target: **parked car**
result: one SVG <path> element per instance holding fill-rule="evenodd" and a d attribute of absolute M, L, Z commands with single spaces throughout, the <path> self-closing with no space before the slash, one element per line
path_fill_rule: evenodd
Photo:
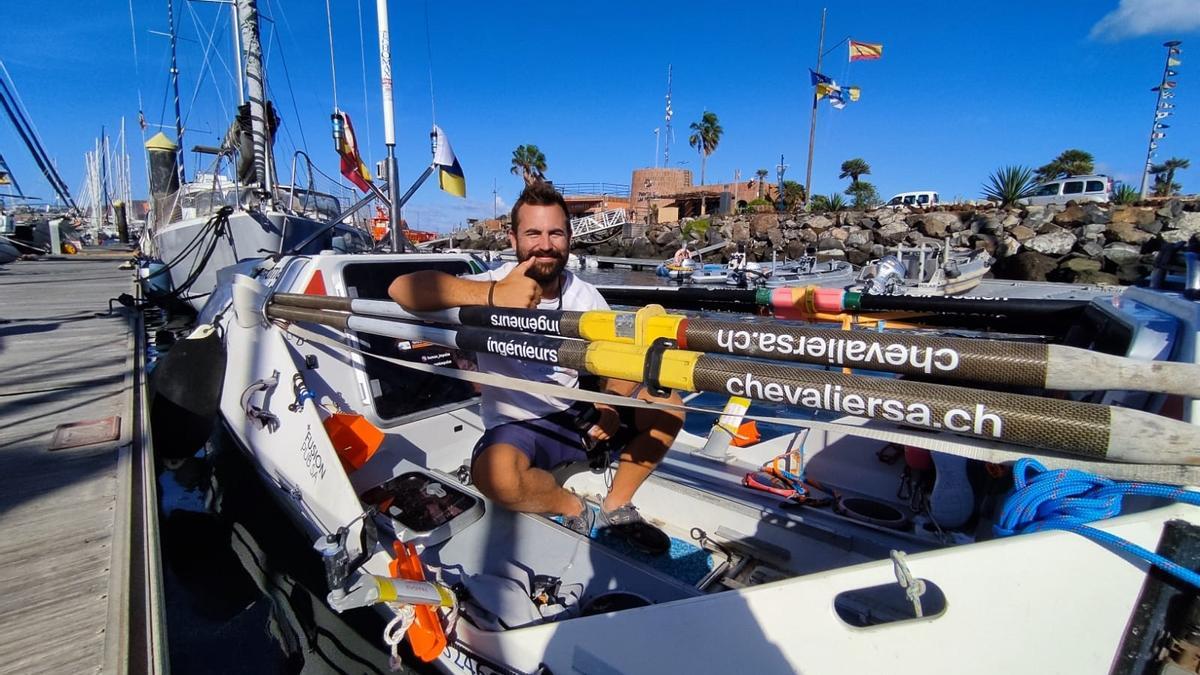
<path fill-rule="evenodd" d="M 1109 202 L 1113 191 L 1113 180 L 1107 175 L 1082 175 L 1056 179 L 1039 185 L 1030 197 L 1020 200 L 1021 204 L 1028 205 L 1064 204 L 1069 201 L 1083 202 L 1088 201 Z"/>
<path fill-rule="evenodd" d="M 900 193 L 892 197 L 887 203 L 888 206 L 910 206 L 929 207 L 938 204 L 938 193 L 933 191 L 914 191 L 908 192 Z"/>

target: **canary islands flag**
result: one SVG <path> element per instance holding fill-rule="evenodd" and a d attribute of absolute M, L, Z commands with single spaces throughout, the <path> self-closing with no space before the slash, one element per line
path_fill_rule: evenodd
<path fill-rule="evenodd" d="M 465 198 L 466 194 L 465 177 L 462 169 L 443 130 L 434 124 L 433 131 L 435 149 L 433 163 L 439 168 L 439 185 L 442 190 L 452 195 Z"/>
<path fill-rule="evenodd" d="M 850 62 L 862 60 L 875 60 L 881 58 L 883 46 L 882 43 L 868 43 L 849 40 L 849 58 Z"/>
<path fill-rule="evenodd" d="M 337 110 L 332 115 L 335 131 L 335 137 L 337 141 L 337 151 L 341 157 L 340 172 L 357 187 L 364 192 L 370 192 L 371 174 L 360 156 L 351 122 L 347 113 Z"/>

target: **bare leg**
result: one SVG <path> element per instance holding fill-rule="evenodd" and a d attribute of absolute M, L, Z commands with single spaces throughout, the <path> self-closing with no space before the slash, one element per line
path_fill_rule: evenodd
<path fill-rule="evenodd" d="M 607 512 L 629 503 L 638 489 L 666 454 L 683 425 L 684 411 L 636 409 L 634 422 L 637 434 L 620 453 L 618 465 L 609 494 L 602 503 L 602 508 Z M 682 399 L 674 392 L 667 398 L 655 397 L 643 388 L 638 394 L 638 398 L 645 401 L 680 404 Z"/>
<path fill-rule="evenodd" d="M 472 480 L 482 493 L 493 501 L 512 511 L 532 513 L 550 513 L 568 516 L 578 516 L 581 512 L 581 503 L 578 497 L 559 486 L 552 475 L 548 472 L 532 466 L 528 457 L 514 446 L 502 443 L 489 446 L 474 460 L 472 467 Z"/>

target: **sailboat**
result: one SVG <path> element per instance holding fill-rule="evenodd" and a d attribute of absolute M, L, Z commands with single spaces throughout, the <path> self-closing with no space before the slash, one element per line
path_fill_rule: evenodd
<path fill-rule="evenodd" d="M 213 156 L 213 167 L 184 182 L 180 148 L 162 132 L 147 141 L 152 214 L 142 249 L 153 257 L 140 274 L 150 298 L 177 298 L 199 311 L 218 284 L 218 270 L 246 259 L 282 253 L 313 253 L 333 247 L 335 234 L 343 250 L 356 250 L 370 246 L 369 237 L 355 228 L 338 223 L 346 217 L 335 197 L 295 185 L 279 185 L 276 176 L 273 145 L 278 119 L 266 96 L 265 73 L 259 37 L 259 17 L 256 0 L 238 0 L 233 7 L 244 49 L 244 84 L 245 98 L 220 147 L 196 147 L 197 151 Z"/>

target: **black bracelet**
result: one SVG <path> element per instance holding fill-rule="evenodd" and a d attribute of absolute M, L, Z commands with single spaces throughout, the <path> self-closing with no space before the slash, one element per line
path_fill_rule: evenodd
<path fill-rule="evenodd" d="M 488 294 L 487 305 L 489 307 L 494 307 L 494 291 L 497 283 L 498 282 L 494 280 L 490 282 Z"/>

